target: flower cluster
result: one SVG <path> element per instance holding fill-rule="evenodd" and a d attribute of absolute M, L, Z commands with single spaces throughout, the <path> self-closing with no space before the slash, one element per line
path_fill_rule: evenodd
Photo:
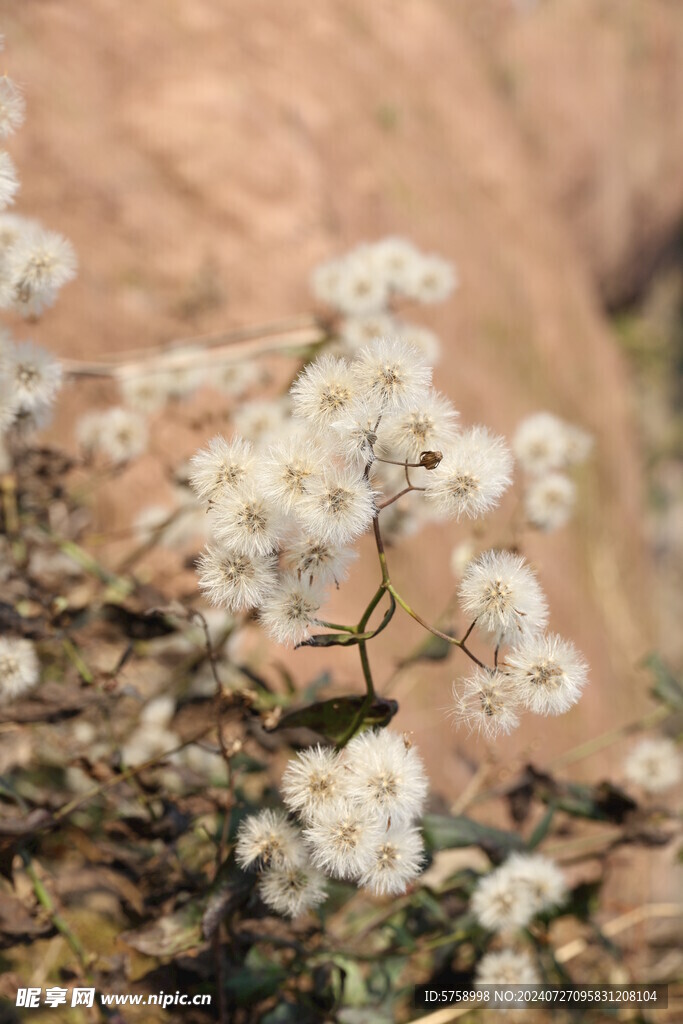
<path fill-rule="evenodd" d="M 527 710 L 540 715 L 561 715 L 577 702 L 587 681 L 587 665 L 572 643 L 544 630 L 548 615 L 547 602 L 534 573 L 521 556 L 505 551 L 487 551 L 467 563 L 460 585 L 459 594 L 461 607 L 472 620 L 473 625 L 496 645 L 495 669 L 479 666 L 463 684 L 453 683 L 454 718 L 492 737 L 500 732 L 508 733 L 518 725 L 520 710 Z M 500 648 L 510 646 L 503 660 L 499 659 Z"/>
<path fill-rule="evenodd" d="M 567 472 L 587 460 L 592 447 L 592 438 L 586 432 L 548 412 L 540 412 L 528 417 L 521 422 L 513 438 L 513 451 L 524 474 L 524 505 L 527 522 L 531 526 L 546 533 L 563 527 L 571 517 L 576 499 L 576 485 Z"/>
<path fill-rule="evenodd" d="M 626 775 L 629 781 L 651 794 L 658 794 L 678 784 L 682 774 L 680 754 L 674 741 L 666 737 L 660 736 L 641 740 L 629 752 L 624 765 Z"/>
<path fill-rule="evenodd" d="M 36 220 L 3 211 L 14 199 L 20 184 L 8 152 L 0 151 L 0 267 L 0 309 L 11 310 L 33 319 L 53 305 L 61 288 L 76 276 L 76 258 L 71 244 L 57 232 L 47 230 Z M 45 350 L 28 341 L 15 342 L 4 331 L 0 340 L 0 437 L 10 428 L 20 426 L 23 430 L 40 428 L 48 422 L 51 409 L 62 382 L 61 366 Z M 17 85 L 5 75 L 0 78 L 0 140 L 6 140 L 24 123 L 25 99 Z"/>
<path fill-rule="evenodd" d="M 304 750 L 288 765 L 282 780 L 282 795 L 290 815 L 268 809 L 246 819 L 239 828 L 235 857 L 242 868 L 262 871 L 259 888 L 263 901 L 279 913 L 294 917 L 322 902 L 326 897 L 325 876 L 351 881 L 379 896 L 401 894 L 421 873 L 424 857 L 422 837 L 414 822 L 420 815 L 429 789 L 422 761 L 405 737 L 386 730 L 360 733 L 341 752 L 320 746 Z"/>
<path fill-rule="evenodd" d="M 325 354 L 305 367 L 290 390 L 290 416 L 279 420 L 277 441 L 271 431 L 227 440 L 219 436 L 194 458 L 192 481 L 197 496 L 209 506 L 215 543 L 202 554 L 199 584 L 212 602 L 236 611 L 260 608 L 261 620 L 268 633 L 279 642 L 298 644 L 307 638 L 325 598 L 325 587 L 342 581 L 355 554 L 351 545 L 400 494 L 421 498 L 421 517 L 474 519 L 495 506 L 511 481 L 512 458 L 503 440 L 482 427 L 457 429 L 457 414 L 450 402 L 431 387 L 431 368 L 418 351 L 399 339 L 377 339 L 360 349 L 352 360 Z M 418 487 L 411 475 L 411 467 L 423 475 L 424 485 Z M 417 519 L 416 506 L 408 511 Z"/>
<path fill-rule="evenodd" d="M 553 861 L 543 855 L 514 853 L 498 868 L 479 879 L 471 898 L 470 908 L 479 924 L 490 932 L 509 932 L 524 929 L 536 915 L 560 907 L 565 901 L 567 893 L 565 880 L 562 872 Z"/>

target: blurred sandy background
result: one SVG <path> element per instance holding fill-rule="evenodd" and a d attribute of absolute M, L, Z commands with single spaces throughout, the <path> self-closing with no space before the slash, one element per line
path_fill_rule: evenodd
<path fill-rule="evenodd" d="M 71 237 L 81 260 L 81 275 L 32 335 L 60 355 L 93 359 L 230 326 L 254 323 L 309 310 L 308 276 L 312 265 L 361 241 L 399 233 L 457 263 L 462 285 L 452 300 L 418 317 L 439 332 L 445 350 L 435 380 L 460 409 L 463 423 L 482 422 L 509 436 L 521 417 L 548 408 L 596 435 L 595 457 L 580 479 L 580 502 L 573 523 L 555 536 L 532 539 L 526 548 L 548 592 L 554 629 L 572 638 L 591 662 L 591 685 L 579 707 L 560 719 L 526 726 L 494 749 L 501 764 L 531 756 L 537 764 L 651 707 L 640 659 L 655 648 L 680 665 L 680 560 L 683 526 L 680 445 L 681 249 L 683 210 L 683 10 L 678 0 L 343 0 L 313 4 L 297 0 L 151 0 L 135 5 L 113 0 L 28 0 L 0 3 L 7 72 L 26 89 L 28 123 L 10 147 L 23 181 L 18 207 Z M 483 752 L 481 743 L 453 730 L 445 715 L 451 680 L 467 667 L 454 660 L 420 667 L 398 681 L 402 718 L 427 756 L 435 787 L 450 802 L 456 798 Z M 96 515 L 111 530 L 125 525 L 132 512 L 166 495 L 163 468 L 192 453 L 206 438 L 191 426 L 212 399 L 207 391 L 179 415 L 154 421 L 152 453 L 102 492 Z M 453 525 L 422 533 L 389 556 L 395 581 L 420 613 L 435 620 L 455 584 L 446 567 L 453 545 L 466 534 Z M 73 425 L 80 409 L 117 400 L 107 384 L 77 384 L 64 394 L 56 433 L 73 446 Z M 398 618 L 377 646 L 379 690 L 395 663 L 420 638 L 411 621 Z M 359 592 L 371 594 L 376 571 L 370 543 L 334 606 L 355 616 Z M 577 775 L 617 774 L 625 744 L 577 766 Z M 289 661 L 303 682 L 331 662 L 326 652 L 298 651 Z M 340 653 L 337 682 L 347 690 L 361 688 L 353 652 Z M 653 891 L 658 854 L 624 899 L 633 903 Z M 155 567 L 183 593 L 192 593 L 193 579 L 166 560 Z"/>

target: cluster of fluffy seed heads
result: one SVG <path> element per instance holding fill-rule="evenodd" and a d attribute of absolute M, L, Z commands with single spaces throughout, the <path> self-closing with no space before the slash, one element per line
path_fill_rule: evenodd
<path fill-rule="evenodd" d="M 543 855 L 514 853 L 500 867 L 480 878 L 472 894 L 470 905 L 473 914 L 481 926 L 492 932 L 508 932 L 523 929 L 536 915 L 559 908 L 566 900 L 567 891 L 563 873 L 553 861 Z"/>
<path fill-rule="evenodd" d="M 424 856 L 421 834 L 415 823 L 421 814 L 429 787 L 421 759 L 405 737 L 385 730 L 359 734 L 342 752 L 320 746 L 303 750 L 289 764 L 282 778 L 281 792 L 289 814 L 268 809 L 246 819 L 239 828 L 235 858 L 243 868 L 261 870 L 260 893 L 264 902 L 279 913 L 294 917 L 319 904 L 325 897 L 325 876 L 350 881 L 378 896 L 402 894 L 422 871 Z"/>
<path fill-rule="evenodd" d="M 86 454 L 90 456 L 100 456 L 117 466 L 123 465 L 143 454 L 148 444 L 148 426 L 145 417 L 122 406 L 115 406 L 100 412 L 90 413 L 80 419 L 77 425 L 77 435 L 79 443 Z"/>
<path fill-rule="evenodd" d="M 540 984 L 540 975 L 528 952 L 505 949 L 488 953 L 479 961 L 475 973 L 474 981 L 476 986 L 499 985 L 529 985 Z"/>
<path fill-rule="evenodd" d="M 563 714 L 577 702 L 587 681 L 587 665 L 571 643 L 554 634 L 544 632 L 548 614 L 546 600 L 534 574 L 522 557 L 507 551 L 488 551 L 467 561 L 461 578 L 459 593 L 461 607 L 476 628 L 496 645 L 496 668 L 480 666 L 464 681 L 453 685 L 454 706 L 452 712 L 455 721 L 476 729 L 491 739 L 499 733 L 508 733 L 518 725 L 520 712 L 525 710 L 542 715 Z"/>
<path fill-rule="evenodd" d="M 0 212 L 0 308 L 17 312 L 26 317 L 36 317 L 55 303 L 59 290 L 76 275 L 76 258 L 71 244 L 58 233 L 47 230 L 34 219 L 5 212 Z M 27 341 L 14 342 L 4 334 L 0 340 L 0 437 L 12 428 L 27 431 L 41 428 L 48 423 L 52 407 L 62 382 L 61 367 L 45 350 Z M 0 140 L 6 140 L 24 123 L 25 103 L 21 91 L 11 79 L 4 75 L 0 79 Z M 8 152 L 0 151 L 0 211 L 13 202 L 20 186 L 13 162 Z"/>
<path fill-rule="evenodd" d="M 457 276 L 453 265 L 435 255 L 422 253 L 410 242 L 402 238 L 390 237 L 377 242 L 361 244 L 342 257 L 316 266 L 312 276 L 312 290 L 316 299 L 348 317 L 342 333 L 347 340 L 362 339 L 363 320 L 387 315 L 393 300 L 401 297 L 426 304 L 441 302 L 449 296 L 458 284 Z M 385 324 L 380 319 L 377 334 L 385 333 Z"/>
<path fill-rule="evenodd" d="M 216 437 L 194 457 L 191 479 L 197 497 L 208 506 L 213 542 L 206 548 L 199 565 L 200 585 L 211 602 L 235 612 L 257 609 L 265 629 L 277 642 L 296 645 L 306 640 L 319 617 L 328 587 L 340 584 L 354 558 L 353 543 L 370 528 L 384 501 L 406 490 L 405 498 L 419 498 L 425 516 L 436 518 L 477 518 L 496 506 L 511 481 L 511 456 L 503 440 L 482 427 L 458 429 L 456 412 L 449 401 L 431 388 L 432 369 L 420 352 L 400 338 L 378 338 L 360 347 L 350 359 L 326 354 L 306 366 L 291 387 L 288 404 L 251 402 L 241 408 L 242 422 L 248 436 Z M 393 507 L 387 510 L 388 532 L 408 531 L 408 520 L 419 521 L 415 506 L 403 505 L 401 522 Z"/>
<path fill-rule="evenodd" d="M 32 641 L 4 636 L 0 638 L 0 704 L 4 704 L 21 697 L 37 686 L 40 678 L 40 665 L 36 651 Z"/>
<path fill-rule="evenodd" d="M 524 506 L 528 525 L 544 532 L 551 532 L 565 526 L 571 517 L 576 500 L 576 484 L 567 472 L 586 461 L 592 448 L 592 437 L 580 428 L 568 423 L 546 411 L 528 417 L 520 423 L 512 442 L 514 454 L 524 475 Z"/>

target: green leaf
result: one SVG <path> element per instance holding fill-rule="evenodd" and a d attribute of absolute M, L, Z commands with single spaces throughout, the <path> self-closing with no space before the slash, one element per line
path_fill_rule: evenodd
<path fill-rule="evenodd" d="M 396 608 L 395 598 L 390 594 L 390 605 L 378 627 L 374 630 L 362 633 L 349 633 L 343 632 L 314 635 L 297 645 L 297 647 L 310 646 L 314 647 L 351 646 L 375 637 L 383 631 L 391 620 Z"/>
<path fill-rule="evenodd" d="M 659 654 L 653 653 L 646 658 L 643 664 L 651 670 L 655 678 L 655 684 L 651 692 L 655 697 L 675 710 L 683 709 L 683 686 L 672 674 L 661 658 Z"/>
<path fill-rule="evenodd" d="M 555 803 L 551 802 L 548 806 L 545 814 L 532 833 L 527 843 L 527 849 L 532 850 L 536 849 L 547 836 L 557 808 Z"/>
<path fill-rule="evenodd" d="M 429 814 L 423 818 L 422 827 L 426 845 L 433 851 L 438 850 L 471 846 L 479 846 L 494 859 L 500 859 L 510 851 L 524 849 L 524 842 L 517 834 L 486 826 L 464 816 L 448 816 Z"/>
<path fill-rule="evenodd" d="M 328 739 L 335 742 L 343 738 L 363 707 L 365 700 L 363 696 L 343 696 L 310 705 L 282 716 L 273 731 L 292 728 L 305 728 L 313 730 Z M 363 720 L 366 725 L 383 727 L 391 720 L 398 710 L 397 701 L 377 698 L 367 710 Z"/>

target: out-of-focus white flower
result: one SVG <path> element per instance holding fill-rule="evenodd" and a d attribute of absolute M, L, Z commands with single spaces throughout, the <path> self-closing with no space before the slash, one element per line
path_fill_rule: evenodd
<path fill-rule="evenodd" d="M 456 579 L 461 579 L 463 576 L 469 563 L 476 557 L 477 550 L 474 544 L 470 541 L 466 540 L 455 546 L 452 551 L 450 563 L 451 571 Z"/>
<path fill-rule="evenodd" d="M 567 888 L 564 874 L 554 861 L 540 854 L 512 853 L 498 871 L 504 873 L 511 880 L 528 891 L 535 914 L 556 908 L 564 903 L 567 893 Z"/>
<path fill-rule="evenodd" d="M 339 307 L 339 295 L 340 285 L 344 271 L 342 260 L 330 260 L 316 266 L 311 275 L 311 289 L 315 299 L 320 302 L 333 307 Z"/>
<path fill-rule="evenodd" d="M 25 115 L 25 101 L 21 92 L 12 79 L 3 74 L 0 78 L 0 137 L 5 138 L 11 134 L 23 124 Z"/>
<path fill-rule="evenodd" d="M 255 485 L 248 483 L 224 493 L 220 504 L 214 504 L 210 512 L 215 538 L 228 549 L 250 556 L 268 555 L 277 549 L 283 533 L 284 525 L 281 513 L 274 502 L 258 491 Z"/>
<path fill-rule="evenodd" d="M 283 575 L 276 587 L 265 597 L 260 610 L 260 619 L 267 633 L 280 644 L 295 645 L 300 643 L 310 634 L 310 630 L 315 621 L 316 614 L 323 601 L 323 591 L 315 581 L 312 585 L 305 579 L 300 579 L 296 573 L 289 572 Z"/>
<path fill-rule="evenodd" d="M 341 469 L 331 466 L 321 476 L 312 478 L 305 494 L 296 507 L 296 515 L 304 530 L 311 536 L 336 545 L 344 545 L 362 534 L 371 524 L 375 511 L 373 494 L 366 480 L 351 468 Z"/>
<path fill-rule="evenodd" d="M 233 424 L 236 434 L 241 436 L 256 444 L 263 444 L 280 437 L 282 429 L 290 417 L 290 402 L 288 397 L 283 399 L 253 400 L 242 403 L 235 410 L 233 416 Z"/>
<path fill-rule="evenodd" d="M 408 823 L 421 814 L 428 789 L 428 784 L 423 763 L 416 750 L 405 742 L 402 736 L 385 729 L 361 733 L 351 740 L 346 749 L 346 761 L 348 777 L 348 799 L 364 807 L 374 815 L 396 823 Z"/>
<path fill-rule="evenodd" d="M 259 893 L 264 903 L 276 912 L 295 919 L 325 901 L 327 897 L 325 877 L 318 871 L 306 864 L 302 866 L 294 866 L 287 868 L 272 868 L 264 872 L 259 882 Z"/>
<path fill-rule="evenodd" d="M 334 877 L 342 879 L 356 879 L 372 868 L 383 830 L 376 820 L 372 819 L 363 807 L 350 804 L 342 798 L 320 808 L 303 832 L 304 838 L 309 846 L 311 859 L 314 865 Z"/>
<path fill-rule="evenodd" d="M 122 398 L 125 405 L 137 411 L 144 413 L 152 413 L 157 411 L 165 405 L 168 396 L 164 375 L 162 371 L 152 372 L 121 377 L 119 382 Z"/>
<path fill-rule="evenodd" d="M 417 827 L 406 825 L 392 824 L 381 837 L 375 848 L 373 862 L 360 875 L 359 884 L 378 896 L 397 895 L 405 893 L 407 886 L 420 875 L 424 861 L 424 849 L 421 835 Z"/>
<path fill-rule="evenodd" d="M 444 459 L 434 470 L 429 472 L 425 482 L 425 496 L 440 516 L 459 518 L 478 518 L 496 506 L 512 479 L 512 457 L 503 439 L 492 434 L 485 427 L 474 427 L 460 433 L 447 450 Z"/>
<path fill-rule="evenodd" d="M 442 347 L 440 339 L 435 332 L 422 325 L 403 320 L 398 322 L 397 327 L 390 335 L 399 337 L 414 348 L 418 350 L 429 365 L 434 366 L 440 361 Z"/>
<path fill-rule="evenodd" d="M 474 983 L 479 986 L 494 985 L 531 985 L 540 984 L 540 976 L 527 951 L 501 950 L 488 953 L 480 960 L 475 972 Z"/>
<path fill-rule="evenodd" d="M 586 461 L 590 455 L 593 445 L 593 437 L 587 432 L 577 426 L 570 424 L 565 424 L 566 462 L 571 466 L 578 465 Z"/>
<path fill-rule="evenodd" d="M 0 636 L 0 704 L 4 704 L 22 696 L 37 686 L 40 678 L 40 663 L 33 643 L 26 639 Z"/>
<path fill-rule="evenodd" d="M 160 379 L 165 389 L 168 400 L 178 400 L 188 398 L 204 384 L 207 370 L 197 357 L 203 357 L 203 350 L 193 347 L 173 349 L 173 357 L 187 357 L 187 362 L 180 362 L 175 365 L 168 365 L 160 373 Z"/>
<path fill-rule="evenodd" d="M 345 318 L 340 327 L 340 334 L 342 339 L 353 353 L 364 346 L 381 337 L 393 336 L 398 335 L 397 322 L 391 314 L 384 312 Z"/>
<path fill-rule="evenodd" d="M 665 791 L 678 783 L 681 777 L 681 758 L 674 741 L 666 737 L 646 738 L 634 746 L 627 756 L 624 766 L 626 775 L 629 781 L 639 786 L 647 792 L 655 794 Z"/>
<path fill-rule="evenodd" d="M 504 866 L 480 878 L 472 895 L 470 905 L 472 912 L 479 923 L 489 931 L 500 932 L 521 929 L 527 925 L 535 913 L 534 903 L 530 891 L 509 873 Z"/>
<path fill-rule="evenodd" d="M 440 257 L 432 255 L 422 255 L 411 264 L 402 289 L 407 296 L 421 303 L 428 304 L 437 303 L 443 301 L 450 296 L 458 284 L 457 274 L 453 265 Z"/>
<path fill-rule="evenodd" d="M 238 830 L 235 852 L 237 863 L 244 869 L 257 869 L 270 868 L 287 870 L 305 864 L 305 851 L 298 832 L 282 812 L 266 809 L 255 815 L 250 815 L 242 821 Z"/>
<path fill-rule="evenodd" d="M 199 499 L 206 502 L 221 502 L 226 495 L 236 490 L 246 482 L 254 471 L 256 464 L 251 444 L 239 438 L 235 438 L 229 442 L 219 434 L 210 441 L 207 448 L 201 450 L 192 457 L 190 477 L 191 486 Z"/>
<path fill-rule="evenodd" d="M 389 296 L 389 288 L 386 279 L 374 260 L 371 246 L 359 246 L 345 257 L 342 264 L 340 277 L 337 285 L 335 304 L 346 315 L 364 315 L 378 312 L 386 308 Z"/>
<path fill-rule="evenodd" d="M 198 567 L 199 586 L 211 604 L 237 612 L 258 607 L 276 585 L 276 559 L 268 555 L 249 555 L 217 547 L 208 547 L 199 558 Z"/>
<path fill-rule="evenodd" d="M 0 209 L 12 203 L 19 188 L 19 182 L 16 170 L 13 162 L 9 154 L 4 151 L 0 151 Z"/>
<path fill-rule="evenodd" d="M 60 288 L 76 276 L 77 260 L 71 243 L 59 233 L 36 227 L 22 232 L 5 255 L 2 288 L 0 292 L 0 305 L 13 307 L 25 316 L 38 315 L 45 309 L 53 305 Z"/>
<path fill-rule="evenodd" d="M 147 448 L 148 440 L 148 431 L 146 419 L 138 414 L 123 407 L 113 407 L 99 415 L 99 425 L 95 416 L 90 419 L 88 432 L 82 427 L 81 437 L 88 436 L 91 448 L 102 453 L 116 465 L 122 465 L 142 455 Z"/>
<path fill-rule="evenodd" d="M 345 795 L 347 773 L 339 754 L 334 750 L 319 745 L 300 752 L 290 761 L 283 776 L 281 787 L 284 801 L 288 808 L 299 815 L 303 821 L 309 822 L 328 804 L 337 800 Z"/>
<path fill-rule="evenodd" d="M 478 628 L 494 636 L 499 643 L 519 640 L 522 636 L 542 630 L 546 624 L 548 612 L 546 600 L 534 574 L 521 557 L 510 552 L 492 550 L 483 553 L 469 564 L 459 588 L 460 605 L 472 620 L 476 620 Z"/>
<path fill-rule="evenodd" d="M 423 451 L 447 450 L 452 444 L 457 444 L 455 423 L 458 414 L 451 402 L 435 391 L 429 391 L 419 406 L 397 412 L 383 420 L 380 453 L 415 462 Z"/>
<path fill-rule="evenodd" d="M 525 510 L 529 523 L 541 530 L 548 532 L 561 528 L 570 520 L 576 500 L 576 486 L 564 473 L 553 472 L 532 479 L 525 490 L 524 499 Z"/>
<path fill-rule="evenodd" d="M 420 266 L 423 258 L 416 247 L 407 239 L 395 236 L 390 236 L 372 244 L 372 259 L 377 271 L 392 290 L 400 293 L 406 290 L 407 283 L 413 279 L 415 272 L 414 268 Z"/>
<path fill-rule="evenodd" d="M 8 381 L 12 392 L 15 409 L 18 415 L 37 414 L 52 405 L 62 384 L 62 369 L 60 363 L 46 350 L 30 342 L 23 342 L 13 345 L 9 344 L 4 347 L 0 359 L 0 372 Z"/>
<path fill-rule="evenodd" d="M 507 734 L 519 725 L 519 700 L 507 677 L 500 671 L 491 672 L 477 667 L 471 676 L 459 683 L 454 681 L 452 691 L 454 703 L 450 713 L 456 724 L 464 724 L 471 730 L 479 731 L 490 739 L 501 733 Z"/>
<path fill-rule="evenodd" d="M 262 368 L 254 361 L 244 359 L 240 361 L 234 361 L 216 366 L 212 366 L 209 383 L 214 388 L 224 394 L 236 399 L 241 398 L 260 382 L 263 376 Z"/>
<path fill-rule="evenodd" d="M 358 395 L 358 388 L 350 366 L 344 359 L 323 355 L 305 367 L 290 389 L 295 414 L 319 429 L 325 427 L 340 416 L 351 404 Z"/>
<path fill-rule="evenodd" d="M 525 637 L 521 643 L 506 655 L 505 670 L 521 703 L 536 714 L 562 714 L 578 701 L 587 680 L 587 665 L 574 646 L 555 634 L 533 634 Z"/>
<path fill-rule="evenodd" d="M 431 369 L 417 350 L 400 339 L 379 339 L 359 351 L 357 358 L 351 365 L 358 387 L 369 404 L 376 405 L 379 411 L 385 412 L 419 406 L 424 399 L 431 384 Z"/>
<path fill-rule="evenodd" d="M 304 535 L 297 540 L 287 544 L 284 555 L 285 565 L 302 579 L 323 584 L 333 584 L 337 586 L 347 577 L 349 564 L 358 557 L 357 552 L 350 548 L 334 544 Z"/>
<path fill-rule="evenodd" d="M 568 439 L 566 424 L 552 413 L 540 412 L 525 418 L 519 425 L 512 441 L 513 452 L 522 469 L 531 475 L 541 475 L 564 467 L 567 461 Z"/>

